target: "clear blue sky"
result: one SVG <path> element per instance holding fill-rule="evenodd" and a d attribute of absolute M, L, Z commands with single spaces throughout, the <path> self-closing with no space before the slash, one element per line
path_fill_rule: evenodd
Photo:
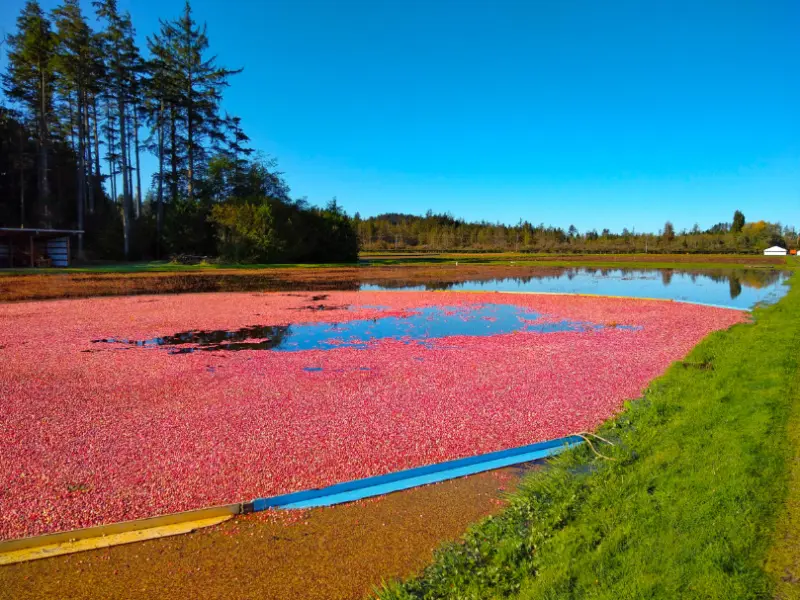
<path fill-rule="evenodd" d="M 195 18 L 207 22 L 212 49 L 226 67 L 244 67 L 227 92 L 224 107 L 240 117 L 255 147 L 277 157 L 294 194 L 320 204 L 335 195 L 351 213 L 448 211 L 468 219 L 515 222 L 520 218 L 564 227 L 657 230 L 670 218 L 678 229 L 729 220 L 737 207 L 751 220 L 760 218 L 800 226 L 800 3 L 795 0 L 555 0 L 543 1 L 339 0 L 195 0 Z M 120 0 L 120 8 L 130 10 L 141 40 L 157 28 L 157 19 L 178 16 L 184 3 L 178 0 Z M 5 0 L 0 7 L 0 30 L 10 32 L 24 0 Z M 56 1 L 42 0 L 47 9 Z"/>

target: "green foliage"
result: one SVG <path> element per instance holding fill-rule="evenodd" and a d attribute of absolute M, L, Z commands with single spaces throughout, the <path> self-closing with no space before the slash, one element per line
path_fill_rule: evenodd
<path fill-rule="evenodd" d="M 3 88 L 9 98 L 18 102 L 34 125 L 37 144 L 37 219 L 48 225 L 51 221 L 49 167 L 48 163 L 51 129 L 54 121 L 53 106 L 53 88 L 56 39 L 51 27 L 51 23 L 36 0 L 28 0 L 17 20 L 17 32 L 8 37 L 8 68 L 2 78 Z"/>
<path fill-rule="evenodd" d="M 269 202 L 265 200 L 259 201 L 229 202 L 212 206 L 210 221 L 217 225 L 219 242 L 218 247 L 220 256 L 234 262 L 265 263 L 273 262 L 278 258 L 281 247 L 274 226 L 274 220 Z"/>
<path fill-rule="evenodd" d="M 194 20 L 190 4 L 186 2 L 182 16 L 170 21 L 160 21 L 160 32 L 148 39 L 148 46 L 154 58 L 151 65 L 153 84 L 149 88 L 155 96 L 154 100 L 166 105 L 169 118 L 169 140 L 175 134 L 180 142 L 169 146 L 169 163 L 178 162 L 183 166 L 187 197 L 194 198 L 197 184 L 204 171 L 213 152 L 228 150 L 235 159 L 250 152 L 241 145 L 248 140 L 238 127 L 238 119 L 220 115 L 221 92 L 228 84 L 229 77 L 242 71 L 225 69 L 216 65 L 216 57 L 208 55 L 209 42 L 205 24 L 200 25 Z M 177 182 L 171 181 L 174 199 Z M 158 175 L 174 178 L 174 173 Z M 154 125 L 161 126 L 160 117 Z"/>
<path fill-rule="evenodd" d="M 447 214 L 435 214 L 430 211 L 424 216 L 390 213 L 358 220 L 357 229 L 362 249 L 368 252 L 396 250 L 439 252 L 464 251 L 484 252 L 607 253 L 634 253 L 638 252 L 715 254 L 724 253 L 761 253 L 765 248 L 777 244 L 786 247 L 797 244 L 797 234 L 793 228 L 763 222 L 755 229 L 751 223 L 743 227 L 743 235 L 731 233 L 731 224 L 719 223 L 703 233 L 697 225 L 690 231 L 676 232 L 671 223 L 666 224 L 661 236 L 650 233 L 634 233 L 625 228 L 618 235 L 606 228 L 600 233 L 593 229 L 581 234 L 573 225 L 566 231 L 560 228 L 522 221 L 513 226 L 486 222 L 467 222 Z"/>
<path fill-rule="evenodd" d="M 140 56 L 130 15 L 120 11 L 117 0 L 92 1 L 101 30 L 93 32 L 77 0 L 65 0 L 48 15 L 35 0 L 28 0 L 18 19 L 18 31 L 9 37 L 9 64 L 2 81 L 7 97 L 21 106 L 18 112 L 0 108 L 0 170 L 9 176 L 0 178 L 0 224 L 84 229 L 85 258 L 140 259 L 164 254 L 221 255 L 233 261 L 352 261 L 357 259 L 358 240 L 349 218 L 334 201 L 323 210 L 289 198 L 289 189 L 272 160 L 251 156 L 239 118 L 221 112 L 222 93 L 230 76 L 240 72 L 219 67 L 210 52 L 206 26 L 195 21 L 188 1 L 178 19 L 160 22 L 159 32 L 148 39 L 149 61 Z M 159 158 L 149 203 L 142 204 L 139 157 L 142 146 Z M 139 143 L 140 125 L 150 126 L 151 138 Z M 105 149 L 106 174 L 101 169 L 100 147 Z M 48 189 L 58 190 L 51 199 Z"/>
<path fill-rule="evenodd" d="M 670 221 L 667 221 L 664 226 L 663 233 L 663 239 L 667 242 L 672 242 L 675 238 L 675 232 L 674 227 Z"/>
<path fill-rule="evenodd" d="M 597 599 L 682 598 L 771 598 L 773 582 L 762 570 L 777 514 L 787 490 L 787 417 L 793 403 L 800 402 L 796 382 L 800 365 L 800 287 L 795 276 L 790 293 L 777 305 L 755 311 L 755 322 L 714 334 L 649 387 L 643 398 L 629 404 L 623 414 L 602 426 L 600 434 L 616 443 L 601 450 L 615 460 L 598 459 L 585 445 L 550 462 L 550 466 L 527 477 L 504 512 L 473 527 L 463 541 L 443 547 L 420 577 L 401 584 L 392 583 L 377 593 L 383 600 L 453 598 Z"/>
<path fill-rule="evenodd" d="M 235 199 L 212 206 L 210 220 L 217 226 L 218 252 L 223 259 L 235 262 L 264 263 L 275 262 L 351 262 L 357 260 L 358 254 L 357 237 L 350 220 L 334 201 L 324 209 L 309 207 L 302 202 L 294 203 L 274 198 L 263 197 L 241 200 Z"/>
<path fill-rule="evenodd" d="M 215 254 L 214 229 L 209 217 L 211 210 L 211 203 L 184 198 L 180 198 L 176 201 L 168 203 L 165 218 L 163 237 L 164 250 L 168 254 L 188 254 L 210 256 Z"/>

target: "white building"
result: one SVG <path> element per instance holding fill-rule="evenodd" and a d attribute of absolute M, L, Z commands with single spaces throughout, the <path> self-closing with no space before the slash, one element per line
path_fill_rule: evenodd
<path fill-rule="evenodd" d="M 771 256 L 786 256 L 788 251 L 784 248 L 778 246 L 774 246 L 764 250 L 764 255 Z"/>

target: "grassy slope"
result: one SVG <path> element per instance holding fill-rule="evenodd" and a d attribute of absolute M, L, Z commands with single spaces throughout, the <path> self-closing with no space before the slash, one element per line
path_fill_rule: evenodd
<path fill-rule="evenodd" d="M 800 402 L 794 402 L 788 428 L 789 445 L 792 454 L 789 460 L 790 479 L 787 500 L 782 510 L 776 529 L 775 541 L 770 551 L 767 563 L 767 569 L 773 576 L 777 584 L 775 600 L 800 600 Z M 800 395 L 800 377 L 795 376 L 795 394 Z"/>
<path fill-rule="evenodd" d="M 615 447 L 603 446 L 601 451 L 615 457 L 614 462 L 595 458 L 585 446 L 554 461 L 551 468 L 529 478 L 503 514 L 473 527 L 462 544 L 447 546 L 418 579 L 384 589 L 379 594 L 383 599 L 520 597 L 534 599 L 593 598 L 615 600 L 626 598 L 771 598 L 776 582 L 763 568 L 789 481 L 788 419 L 793 405 L 800 406 L 798 368 L 800 357 L 800 285 L 795 274 L 793 288 L 778 305 L 755 311 L 755 324 L 740 325 L 709 337 L 690 354 L 685 364 L 677 364 L 650 386 L 643 399 L 629 404 L 624 413 L 601 428 L 600 434 L 617 441 Z"/>

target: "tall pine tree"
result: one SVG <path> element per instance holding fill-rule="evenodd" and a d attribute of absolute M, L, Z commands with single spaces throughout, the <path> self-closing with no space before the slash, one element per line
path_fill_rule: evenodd
<path fill-rule="evenodd" d="M 94 206 L 94 189 L 88 176 L 87 170 L 91 170 L 91 147 L 88 124 L 89 96 L 97 70 L 93 65 L 94 53 L 92 47 L 93 34 L 81 11 L 78 0 L 65 0 L 63 4 L 53 11 L 54 20 L 56 27 L 57 51 L 55 59 L 57 78 L 62 93 L 66 96 L 69 107 L 69 122 L 68 127 L 70 134 L 77 137 L 77 143 L 72 145 L 77 157 L 77 172 L 76 177 L 77 193 L 76 220 L 78 229 L 85 230 L 85 213 L 89 206 Z M 83 259 L 83 235 L 78 238 L 78 256 Z"/>
<path fill-rule="evenodd" d="M 49 20 L 36 0 L 29 0 L 17 20 L 17 32 L 8 38 L 8 68 L 2 79 L 5 92 L 10 98 L 20 103 L 36 126 L 37 146 L 37 178 L 38 220 L 46 226 L 52 225 L 49 178 L 50 136 L 53 119 L 54 59 L 56 41 Z"/>
<path fill-rule="evenodd" d="M 106 68 L 107 75 L 106 82 L 108 99 L 113 105 L 116 113 L 113 117 L 117 123 L 119 173 L 122 179 L 122 198 L 123 240 L 124 256 L 128 258 L 130 253 L 133 207 L 128 136 L 131 130 L 130 120 L 133 107 L 137 101 L 134 96 L 135 86 L 135 78 L 141 67 L 141 61 L 133 39 L 134 31 L 129 15 L 119 13 L 116 0 L 99 0 L 94 3 L 98 18 L 105 22 L 106 27 L 102 34 L 105 45 L 107 61 Z M 113 132 L 108 143 L 113 146 Z M 109 122 L 109 127 L 113 130 L 114 126 Z"/>
<path fill-rule="evenodd" d="M 216 65 L 216 57 L 207 57 L 209 43 L 205 25 L 199 26 L 194 19 L 188 1 L 182 15 L 177 19 L 167 22 L 162 21 L 159 33 L 148 40 L 148 45 L 154 58 L 159 79 L 168 85 L 168 90 L 164 95 L 169 108 L 169 131 L 172 173 L 173 201 L 176 200 L 178 164 L 184 166 L 186 195 L 190 201 L 195 198 L 196 184 L 209 157 L 226 142 L 226 120 L 219 114 L 223 88 L 227 87 L 229 77 L 242 71 L 225 69 Z"/>

